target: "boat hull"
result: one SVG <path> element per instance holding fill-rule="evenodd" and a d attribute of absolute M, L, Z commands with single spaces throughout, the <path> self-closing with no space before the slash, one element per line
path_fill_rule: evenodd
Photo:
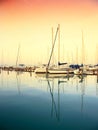
<path fill-rule="evenodd" d="M 50 69 L 48 70 L 50 74 L 73 74 L 73 71 L 60 68 L 56 69 Z"/>
<path fill-rule="evenodd" d="M 49 72 L 45 69 L 47 68 L 37 68 L 36 70 L 35 68 L 35 73 L 44 74 L 44 73 L 48 73 Z"/>

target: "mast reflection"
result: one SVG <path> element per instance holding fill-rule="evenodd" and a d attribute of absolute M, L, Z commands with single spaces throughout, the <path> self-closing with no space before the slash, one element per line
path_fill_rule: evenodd
<path fill-rule="evenodd" d="M 16 73 L 16 80 L 17 84 L 18 94 L 21 95 L 20 86 L 21 80 L 20 82 L 19 73 Z"/>

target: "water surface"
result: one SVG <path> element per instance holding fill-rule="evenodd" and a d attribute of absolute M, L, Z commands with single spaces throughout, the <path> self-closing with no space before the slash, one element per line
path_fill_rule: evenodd
<path fill-rule="evenodd" d="M 97 115 L 98 109 L 98 80 L 97 76 L 89 76 L 81 77 L 76 76 L 66 77 L 62 77 L 56 78 L 52 77 L 45 78 L 47 77 L 42 77 L 33 73 L 32 74 L 28 73 L 23 73 L 9 72 L 3 71 L 0 75 L 0 130 L 33 130 L 52 130 L 56 129 L 57 130 L 90 130 L 98 130 L 98 113 Z"/>

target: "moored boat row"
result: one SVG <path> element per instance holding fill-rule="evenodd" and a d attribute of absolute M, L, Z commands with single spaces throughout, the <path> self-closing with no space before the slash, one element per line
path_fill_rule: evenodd
<path fill-rule="evenodd" d="M 70 74 L 81 75 L 85 75 L 83 74 L 88 75 L 98 75 L 98 68 L 95 67 L 91 68 L 87 67 L 87 68 L 82 67 L 77 69 L 69 68 L 71 67 L 63 68 L 56 68 L 58 67 L 51 68 L 53 67 L 48 68 L 48 72 L 47 69 L 47 67 L 40 67 L 42 68 L 37 68 L 35 69 L 35 73 L 39 73 L 43 74 L 41 73 L 55 74 Z"/>
<path fill-rule="evenodd" d="M 57 67 L 59 66 L 55 67 L 49 67 L 47 70 L 47 66 L 40 66 L 42 67 L 36 66 L 32 66 L 20 65 L 16 66 L 18 67 L 14 66 L 1 66 L 0 68 L 0 72 L 1 70 L 8 71 L 16 71 L 29 72 L 33 72 L 37 74 L 48 74 L 46 73 L 51 74 L 59 75 L 64 74 L 65 74 L 69 75 L 67 74 L 83 75 L 98 75 L 98 68 L 97 66 L 89 67 L 89 65 L 85 67 L 86 66 L 77 68 L 71 68 L 70 66 L 64 67 Z"/>

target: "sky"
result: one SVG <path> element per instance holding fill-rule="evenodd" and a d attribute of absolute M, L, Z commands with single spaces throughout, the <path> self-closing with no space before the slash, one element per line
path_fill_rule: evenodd
<path fill-rule="evenodd" d="M 53 29 L 53 34 L 55 37 L 56 30 L 59 23 L 60 25 L 60 60 L 65 62 L 74 63 L 82 63 L 82 55 L 84 55 L 84 62 L 88 64 L 93 63 L 98 63 L 97 61 L 98 57 L 97 49 L 98 43 L 98 0 L 0 0 L 0 53 L 1 61 L 0 59 L 1 64 L 10 64 L 14 65 L 16 62 L 17 57 L 18 53 L 18 48 L 20 44 L 18 63 L 31 64 L 47 63 L 48 62 L 52 46 L 52 27 Z M 57 53 L 58 47 L 58 38 L 56 41 L 54 52 L 54 61 L 56 62 L 57 61 L 58 51 Z M 83 31 L 84 47 L 84 54 L 82 54 L 82 33 Z"/>

